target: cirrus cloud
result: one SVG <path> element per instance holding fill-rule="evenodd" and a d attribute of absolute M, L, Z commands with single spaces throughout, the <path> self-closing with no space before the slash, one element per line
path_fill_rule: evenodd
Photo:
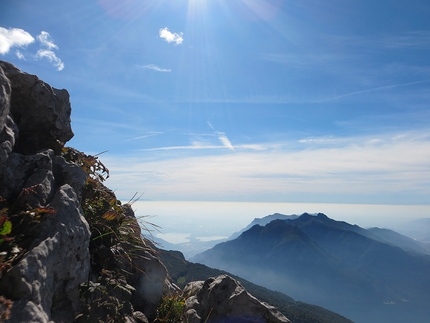
<path fill-rule="evenodd" d="M 61 59 L 57 56 L 53 49 L 58 49 L 58 47 L 54 42 L 52 38 L 48 32 L 44 31 L 42 31 L 37 37 L 38 40 L 44 48 L 39 49 L 36 54 L 35 57 L 37 59 L 45 58 L 50 62 L 56 67 L 58 71 L 60 71 L 64 69 L 64 64 Z"/>
<path fill-rule="evenodd" d="M 147 64 L 149 65 L 137 66 L 144 69 L 148 69 L 153 70 L 159 72 L 171 72 L 171 70 L 169 69 L 161 68 L 154 64 Z"/>

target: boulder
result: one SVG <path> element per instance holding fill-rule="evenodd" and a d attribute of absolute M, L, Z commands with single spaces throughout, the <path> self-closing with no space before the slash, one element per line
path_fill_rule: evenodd
<path fill-rule="evenodd" d="M 275 308 L 267 304 L 260 301 L 245 290 L 239 282 L 227 275 L 222 275 L 210 278 L 205 281 L 200 281 L 189 283 L 185 288 L 183 292 L 184 297 L 186 297 L 185 308 L 186 321 L 190 323 L 212 322 L 223 323 L 292 323 Z"/>

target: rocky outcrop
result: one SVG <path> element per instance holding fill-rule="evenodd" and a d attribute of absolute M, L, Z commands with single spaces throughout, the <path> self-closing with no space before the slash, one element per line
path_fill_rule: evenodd
<path fill-rule="evenodd" d="M 10 111 L 13 117 L 13 120 L 19 130 L 19 136 L 15 142 L 14 151 L 25 154 L 33 154 L 40 150 L 48 147 L 56 151 L 61 150 L 62 145 L 73 137 L 70 118 L 71 112 L 71 106 L 67 90 L 61 90 L 53 88 L 48 84 L 37 78 L 37 76 L 24 73 L 11 64 L 2 61 L 0 65 L 3 72 L 3 79 L 0 83 L 6 85 L 4 89 L 6 95 L 3 100 L 9 101 Z M 3 110 L 0 114 L 4 116 L 9 114 Z M 4 80 L 5 75 L 9 82 Z M 11 95 L 7 95 L 8 91 Z"/>
<path fill-rule="evenodd" d="M 6 213 L 12 225 L 12 235 L 17 245 L 13 250 L 5 250 L 6 243 L 0 244 L 0 295 L 14 302 L 9 315 L 8 322 L 73 322 L 80 312 L 78 322 L 94 322 L 94 315 L 109 315 L 109 309 L 101 308 L 99 313 L 93 310 L 80 296 L 80 287 L 92 280 L 94 287 L 102 281 L 116 280 L 124 283 L 113 291 L 104 286 L 109 293 L 109 301 L 116 299 L 121 310 L 113 312 L 127 318 L 128 322 L 141 322 L 156 315 L 156 309 L 162 296 L 167 271 L 158 258 L 148 248 L 132 252 L 137 258 L 132 260 L 122 255 L 131 254 L 132 246 L 126 243 L 110 245 L 103 251 L 101 247 L 91 249 L 93 238 L 90 226 L 84 216 L 81 202 L 86 189 L 88 175 L 77 163 L 67 161 L 61 156 L 62 146 L 73 137 L 70 121 L 71 108 L 68 91 L 55 89 L 35 76 L 23 73 L 10 63 L 0 61 L 0 210 Z M 135 239 L 140 239 L 141 231 L 130 206 L 124 204 L 121 208 Z M 95 258 L 105 256 L 106 268 L 95 268 Z M 128 282 L 111 274 L 120 271 L 129 273 Z M 101 184 L 99 189 L 116 196 Z M 99 270 L 110 269 L 100 274 Z M 99 256 L 90 252 L 100 252 Z"/>
<path fill-rule="evenodd" d="M 186 321 L 190 323 L 212 322 L 223 323 L 291 323 L 289 320 L 273 307 L 260 301 L 245 290 L 239 282 L 227 275 L 222 275 L 214 278 L 210 278 L 205 281 L 200 281 L 189 283 L 185 288 L 183 293 L 186 298 L 185 305 Z"/>
<path fill-rule="evenodd" d="M 23 73 L 9 63 L 0 62 L 0 195 L 4 204 L 10 209 L 14 235 L 22 241 L 20 248 L 21 258 L 1 276 L 0 287 L 1 294 L 14 301 L 12 309 L 10 322 L 46 322 L 53 320 L 71 322 L 75 313 L 79 311 L 81 304 L 78 293 L 79 285 L 87 279 L 90 267 L 88 246 L 90 237 L 90 230 L 80 207 L 79 198 L 87 177 L 79 166 L 66 163 L 62 157 L 55 155 L 60 146 L 60 142 L 69 140 L 73 134 L 70 127 L 70 103 L 67 91 L 54 89 L 34 76 Z"/>

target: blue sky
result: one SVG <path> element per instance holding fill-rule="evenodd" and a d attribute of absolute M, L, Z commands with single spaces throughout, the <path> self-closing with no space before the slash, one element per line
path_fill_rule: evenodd
<path fill-rule="evenodd" d="M 67 89 L 71 96 L 74 138 L 67 144 L 90 154 L 108 151 L 99 157 L 110 170 L 112 175 L 107 183 L 121 199 L 128 200 L 136 192 L 151 200 L 413 204 L 430 205 L 430 21 L 430 3 L 426 0 L 397 1 L 389 0 L 358 1 L 228 0 L 114 1 L 110 0 L 42 1 L 2 0 L 0 6 L 0 59 L 11 62 L 24 71 L 36 75 L 54 87 Z"/>

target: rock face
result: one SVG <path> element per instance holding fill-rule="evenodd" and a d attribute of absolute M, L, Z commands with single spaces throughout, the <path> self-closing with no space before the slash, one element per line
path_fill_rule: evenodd
<path fill-rule="evenodd" d="M 215 278 L 210 278 L 205 281 L 192 282 L 187 285 L 184 290 L 184 296 L 187 297 L 185 304 L 186 308 L 186 321 L 190 323 L 212 322 L 223 323 L 291 323 L 289 320 L 273 307 L 260 301 L 251 295 L 241 286 L 239 282 L 226 275 L 222 275 Z"/>
<path fill-rule="evenodd" d="M 73 322 L 77 314 L 85 312 L 84 303 L 79 294 L 79 286 L 90 279 L 96 281 L 99 277 L 91 268 L 90 242 L 92 238 L 89 225 L 84 217 L 81 202 L 88 176 L 77 164 L 65 160 L 60 154 L 63 144 L 73 137 L 70 122 L 71 110 L 68 91 L 53 88 L 33 75 L 23 73 L 10 63 L 0 61 L 0 210 L 5 207 L 10 209 L 9 215 L 14 237 L 20 239 L 20 255 L 7 270 L 0 268 L 0 294 L 13 301 L 9 322 Z M 131 264 L 126 261 L 114 264 L 119 269 L 132 274 L 129 279 L 132 286 L 121 294 L 116 291 L 116 296 L 124 298 L 129 322 L 142 321 L 144 317 L 154 317 L 163 292 L 163 286 L 168 273 L 158 258 L 146 250 L 141 250 L 138 259 Z M 123 205 L 124 214 L 136 222 L 133 231 L 140 240 L 140 228 L 130 207 Z M 127 246 L 117 246 L 106 252 L 112 256 L 117 252 L 127 252 Z M 93 313 L 87 317 L 81 314 L 79 322 L 92 322 Z"/>
<path fill-rule="evenodd" d="M 10 96 L 6 99 L 10 104 L 10 111 L 20 134 L 16 141 L 14 149 L 17 152 L 27 154 L 33 154 L 42 149 L 49 147 L 52 149 L 57 150 L 66 142 L 73 137 L 70 120 L 71 108 L 68 91 L 64 90 L 60 90 L 53 88 L 48 84 L 38 79 L 37 76 L 24 73 L 19 70 L 11 64 L 2 61 L 0 65 L 3 71 L 3 75 L 10 81 L 10 86 L 5 88 L 5 92 L 9 92 Z M 7 115 L 7 111 L 3 111 L 0 115 Z M 0 84 L 4 84 L 8 82 L 0 81 Z"/>
<path fill-rule="evenodd" d="M 71 322 L 75 313 L 79 311 L 80 303 L 78 292 L 79 285 L 88 278 L 90 260 L 88 248 L 90 233 L 88 225 L 83 216 L 79 198 L 87 177 L 79 166 L 66 163 L 62 157 L 55 155 L 60 146 L 59 142 L 69 140 L 73 135 L 70 126 L 70 105 L 68 93 L 64 90 L 56 90 L 34 76 L 23 73 L 9 63 L 0 62 L 0 195 L 4 200 L 13 201 L 14 210 L 30 210 L 42 207 L 56 211 L 43 215 L 43 220 L 26 230 L 29 234 L 25 252 L 21 259 L 1 277 L 0 286 L 1 294 L 14 301 L 10 322 L 46 322 L 53 320 Z M 22 224 L 13 227 L 17 234 L 26 224 Z M 41 215 L 28 212 L 29 218 Z"/>

